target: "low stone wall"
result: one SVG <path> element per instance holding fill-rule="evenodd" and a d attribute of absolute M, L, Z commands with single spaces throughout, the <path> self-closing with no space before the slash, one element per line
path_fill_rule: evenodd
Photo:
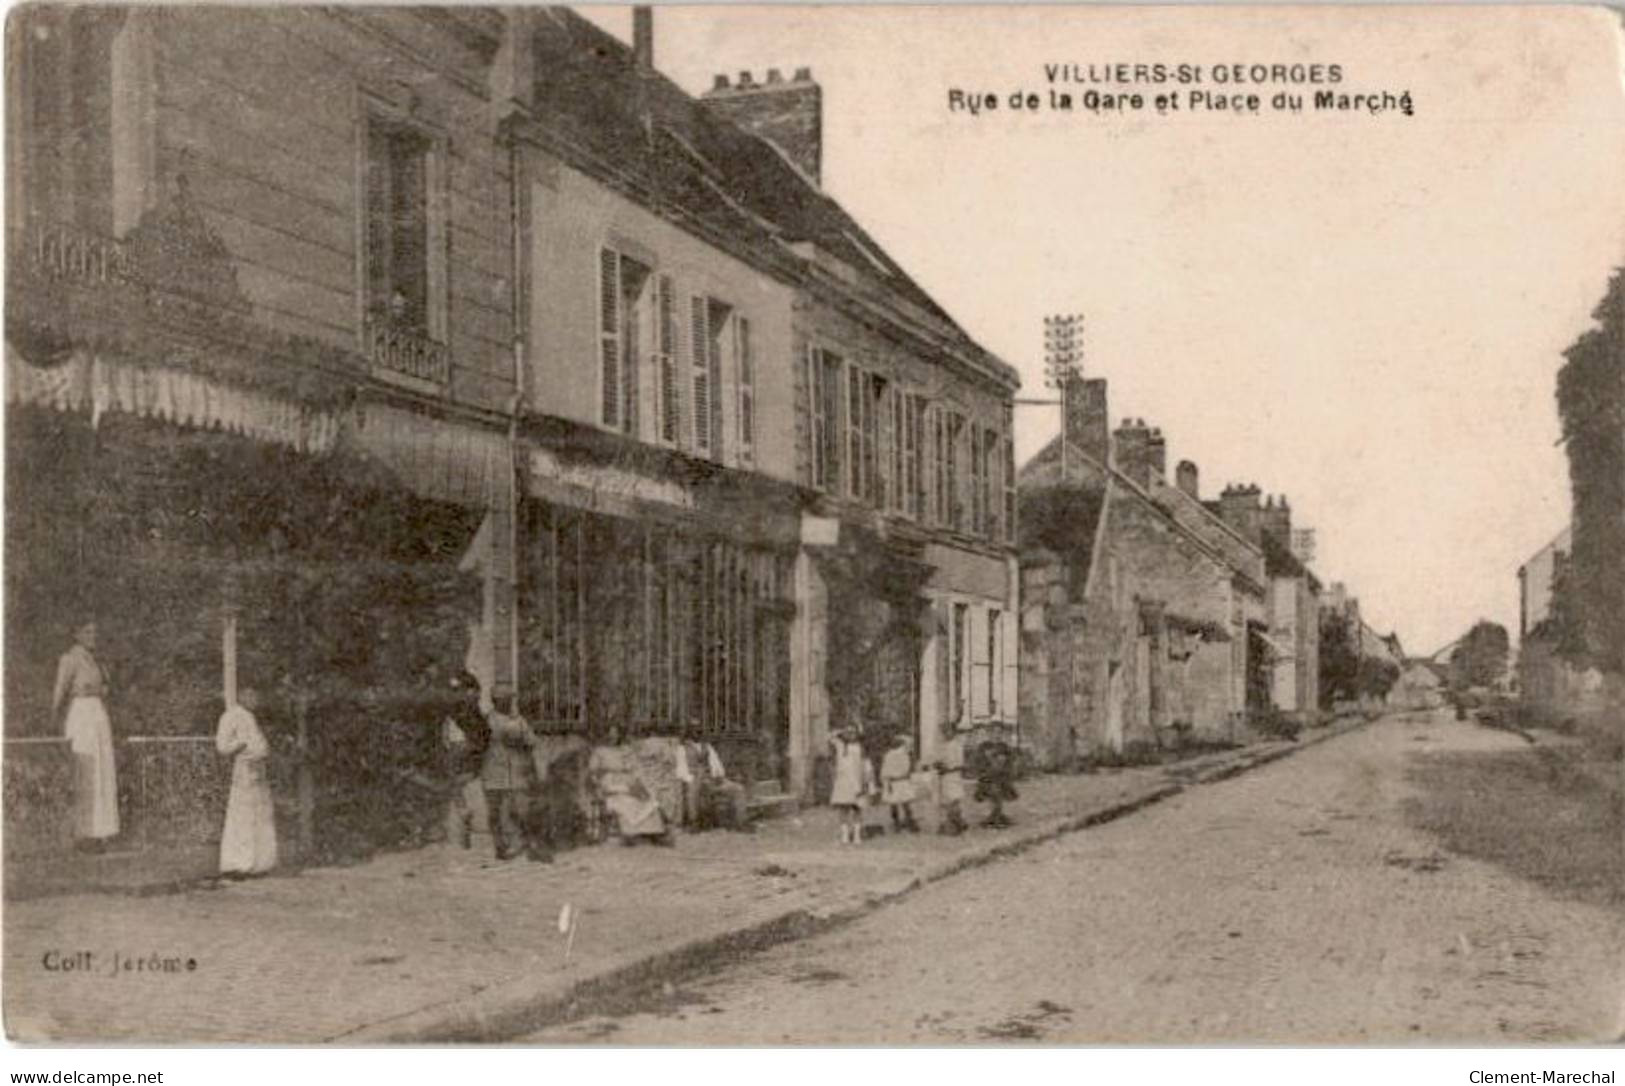
<path fill-rule="evenodd" d="M 9 860 L 64 853 L 72 847 L 73 796 L 75 767 L 72 753 L 66 739 L 7 739 L 4 744 L 3 801 L 4 833 L 4 855 Z"/>
<path fill-rule="evenodd" d="M 229 784 L 228 770 L 209 737 L 130 737 L 116 741 L 115 748 L 121 827 L 120 844 L 133 847 L 191 846 L 211 843 L 219 838 Z M 75 764 L 68 741 L 58 738 L 25 738 L 5 740 L 3 800 L 5 855 L 9 860 L 58 855 L 72 848 Z"/>
<path fill-rule="evenodd" d="M 229 788 L 229 763 L 218 755 L 211 737 L 131 737 L 117 744 L 120 802 L 125 834 L 134 843 L 145 846 L 206 844 L 219 840 Z"/>

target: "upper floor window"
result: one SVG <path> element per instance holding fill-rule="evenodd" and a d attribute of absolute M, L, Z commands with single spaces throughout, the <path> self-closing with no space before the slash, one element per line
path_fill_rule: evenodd
<path fill-rule="evenodd" d="M 940 406 L 933 406 L 929 409 L 928 420 L 929 442 L 930 446 L 931 502 L 929 518 L 933 524 L 942 525 L 947 523 L 949 515 L 948 486 L 949 480 L 946 433 L 946 411 Z"/>
<path fill-rule="evenodd" d="M 363 179 L 363 311 L 366 341 L 375 366 L 440 383 L 448 379 L 445 218 L 443 195 L 444 153 L 442 140 L 429 129 L 370 106 L 364 118 Z"/>
<path fill-rule="evenodd" d="M 662 275 L 657 279 L 656 296 L 656 364 L 659 389 L 658 394 L 659 430 L 661 442 L 674 446 L 680 443 L 682 432 L 681 401 L 677 354 L 677 306 L 673 282 L 669 276 Z"/>
<path fill-rule="evenodd" d="M 989 539 L 994 540 L 1001 538 L 1000 522 L 1004 503 L 1002 494 L 1004 478 L 1003 455 L 1003 445 L 998 429 L 989 428 L 984 430 L 981 451 L 983 462 L 981 473 L 983 521 L 981 530 Z"/>
<path fill-rule="evenodd" d="M 903 512 L 916 519 L 925 518 L 926 486 L 923 468 L 923 451 L 927 402 L 923 396 L 911 394 L 902 397 L 902 439 L 901 444 L 903 468 L 902 474 Z"/>
<path fill-rule="evenodd" d="M 720 459 L 724 451 L 722 374 L 725 340 L 729 332 L 734 307 L 715 299 L 697 294 L 690 299 L 692 404 L 695 449 L 701 454 Z"/>
<path fill-rule="evenodd" d="M 953 530 L 966 531 L 967 504 L 963 488 L 965 476 L 963 465 L 966 455 L 966 421 L 963 415 L 954 411 L 948 411 L 946 419 L 945 496 L 946 522 Z"/>
<path fill-rule="evenodd" d="M 1008 544 L 1015 544 L 1017 535 L 1017 495 L 1015 459 L 1013 445 L 1012 407 L 1007 403 L 1004 408 L 1004 426 L 1002 446 L 1003 468 L 1003 539 Z"/>
<path fill-rule="evenodd" d="M 737 392 L 738 401 L 736 410 L 739 453 L 742 458 L 748 459 L 753 455 L 755 424 L 755 363 L 751 324 L 747 317 L 741 315 L 736 318 L 735 340 Z"/>
<path fill-rule="evenodd" d="M 639 432 L 639 361 L 647 341 L 645 330 L 648 321 L 652 280 L 651 269 L 645 264 L 612 248 L 600 249 L 599 272 L 599 344 L 600 420 L 604 426 L 636 436 Z"/>
<path fill-rule="evenodd" d="M 808 379 L 811 425 L 811 484 L 818 489 L 832 489 L 843 476 L 842 410 L 844 362 L 841 356 L 818 347 L 810 347 L 808 354 Z"/>
<path fill-rule="evenodd" d="M 73 225 L 105 235 L 113 233 L 113 116 L 117 102 L 112 79 L 114 41 L 127 14 L 124 10 L 90 5 L 38 5 L 14 10 L 7 30 L 8 145 L 7 188 L 14 205 L 45 222 Z M 128 127 L 135 118 L 120 118 Z"/>

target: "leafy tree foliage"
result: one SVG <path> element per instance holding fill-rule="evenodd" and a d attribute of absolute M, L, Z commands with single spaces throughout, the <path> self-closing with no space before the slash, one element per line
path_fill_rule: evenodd
<path fill-rule="evenodd" d="M 1487 620 L 1479 620 L 1458 644 L 1451 661 L 1451 689 L 1462 690 L 1476 686 L 1491 686 L 1497 683 L 1506 672 L 1509 652 L 1509 636 L 1504 626 Z"/>
<path fill-rule="evenodd" d="M 1625 270 L 1616 270 L 1603 300 L 1593 314 L 1598 323 L 1569 348 L 1557 380 L 1557 400 L 1569 462 L 1573 507 L 1574 545 L 1569 568 L 1554 580 L 1554 621 L 1559 653 L 1577 664 L 1591 665 L 1616 674 L 1625 672 Z"/>
<path fill-rule="evenodd" d="M 1320 618 L 1319 664 L 1320 676 L 1320 694 L 1323 707 L 1330 707 L 1336 700 L 1358 698 L 1360 660 L 1358 639 L 1346 617 L 1334 611 L 1324 611 Z"/>

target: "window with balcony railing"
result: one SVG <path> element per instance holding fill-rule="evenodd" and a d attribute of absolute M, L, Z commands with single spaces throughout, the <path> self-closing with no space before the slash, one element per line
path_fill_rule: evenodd
<path fill-rule="evenodd" d="M 443 156 L 440 139 L 431 130 L 375 111 L 365 116 L 363 237 L 365 278 L 364 291 L 365 348 L 375 369 L 440 385 L 449 380 L 450 359 L 447 347 L 443 200 L 440 193 Z"/>

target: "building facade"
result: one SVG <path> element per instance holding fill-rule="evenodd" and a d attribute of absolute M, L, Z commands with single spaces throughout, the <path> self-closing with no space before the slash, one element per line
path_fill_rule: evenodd
<path fill-rule="evenodd" d="M 904 730 L 931 751 L 943 719 L 1010 717 L 1015 695 L 1009 407 L 1016 375 L 970 340 L 818 185 L 821 92 L 807 71 L 719 85 L 701 99 L 686 94 L 655 68 L 652 17 L 639 12 L 630 48 L 568 11 L 533 10 L 512 59 L 524 340 L 518 670 L 523 699 L 542 728 L 587 737 L 700 729 L 756 789 L 820 800 L 819 765 L 831 727 L 852 721 L 876 737 Z"/>
<path fill-rule="evenodd" d="M 1068 447 L 1056 441 L 1024 465 L 1020 476 L 1022 517 L 1022 722 L 1041 763 L 1052 766 L 1133 747 L 1178 745 L 1190 738 L 1228 741 L 1243 738 L 1250 690 L 1257 688 L 1263 660 L 1255 634 L 1265 624 L 1267 593 L 1262 552 L 1210 512 L 1200 500 L 1197 466 L 1186 460 L 1168 482 L 1165 438 L 1139 420 L 1129 420 L 1109 434 L 1105 381 L 1076 381 L 1069 390 Z"/>
<path fill-rule="evenodd" d="M 13 17 L 8 37 L 7 608 L 7 733 L 49 737 L 49 670 L 77 622 L 94 617 L 118 684 L 114 722 L 127 758 L 141 760 L 140 735 L 206 735 L 239 681 L 266 690 L 270 727 L 289 736 L 306 843 L 316 807 L 339 813 L 358 783 L 338 773 L 356 745 L 426 754 L 405 718 L 438 667 L 472 663 L 498 696 L 510 691 L 512 457 L 508 437 L 513 386 L 509 173 L 490 86 L 507 25 L 502 15 L 469 9 L 32 8 Z M 367 786 L 386 789 L 406 766 L 387 759 Z M 130 781 L 161 779 L 168 771 L 124 775 Z M 412 743 L 383 741 L 397 727 Z"/>
<path fill-rule="evenodd" d="M 1519 617 L 1519 643 L 1516 670 L 1520 700 L 1533 719 L 1549 722 L 1597 713 L 1605 702 L 1603 679 L 1596 669 L 1575 667 L 1557 653 L 1557 632 L 1553 624 L 1554 582 L 1567 572 L 1572 553 L 1573 531 L 1570 525 L 1528 559 L 1518 570 L 1520 608 Z"/>
<path fill-rule="evenodd" d="M 1263 496 L 1256 485 L 1232 485 L 1224 489 L 1214 506 L 1220 517 L 1263 549 L 1268 583 L 1267 605 L 1268 623 L 1267 645 L 1271 656 L 1268 684 L 1268 705 L 1302 723 L 1313 723 L 1320 709 L 1319 676 L 1319 624 L 1321 584 L 1303 560 L 1303 529 L 1294 529 L 1287 496 Z"/>

